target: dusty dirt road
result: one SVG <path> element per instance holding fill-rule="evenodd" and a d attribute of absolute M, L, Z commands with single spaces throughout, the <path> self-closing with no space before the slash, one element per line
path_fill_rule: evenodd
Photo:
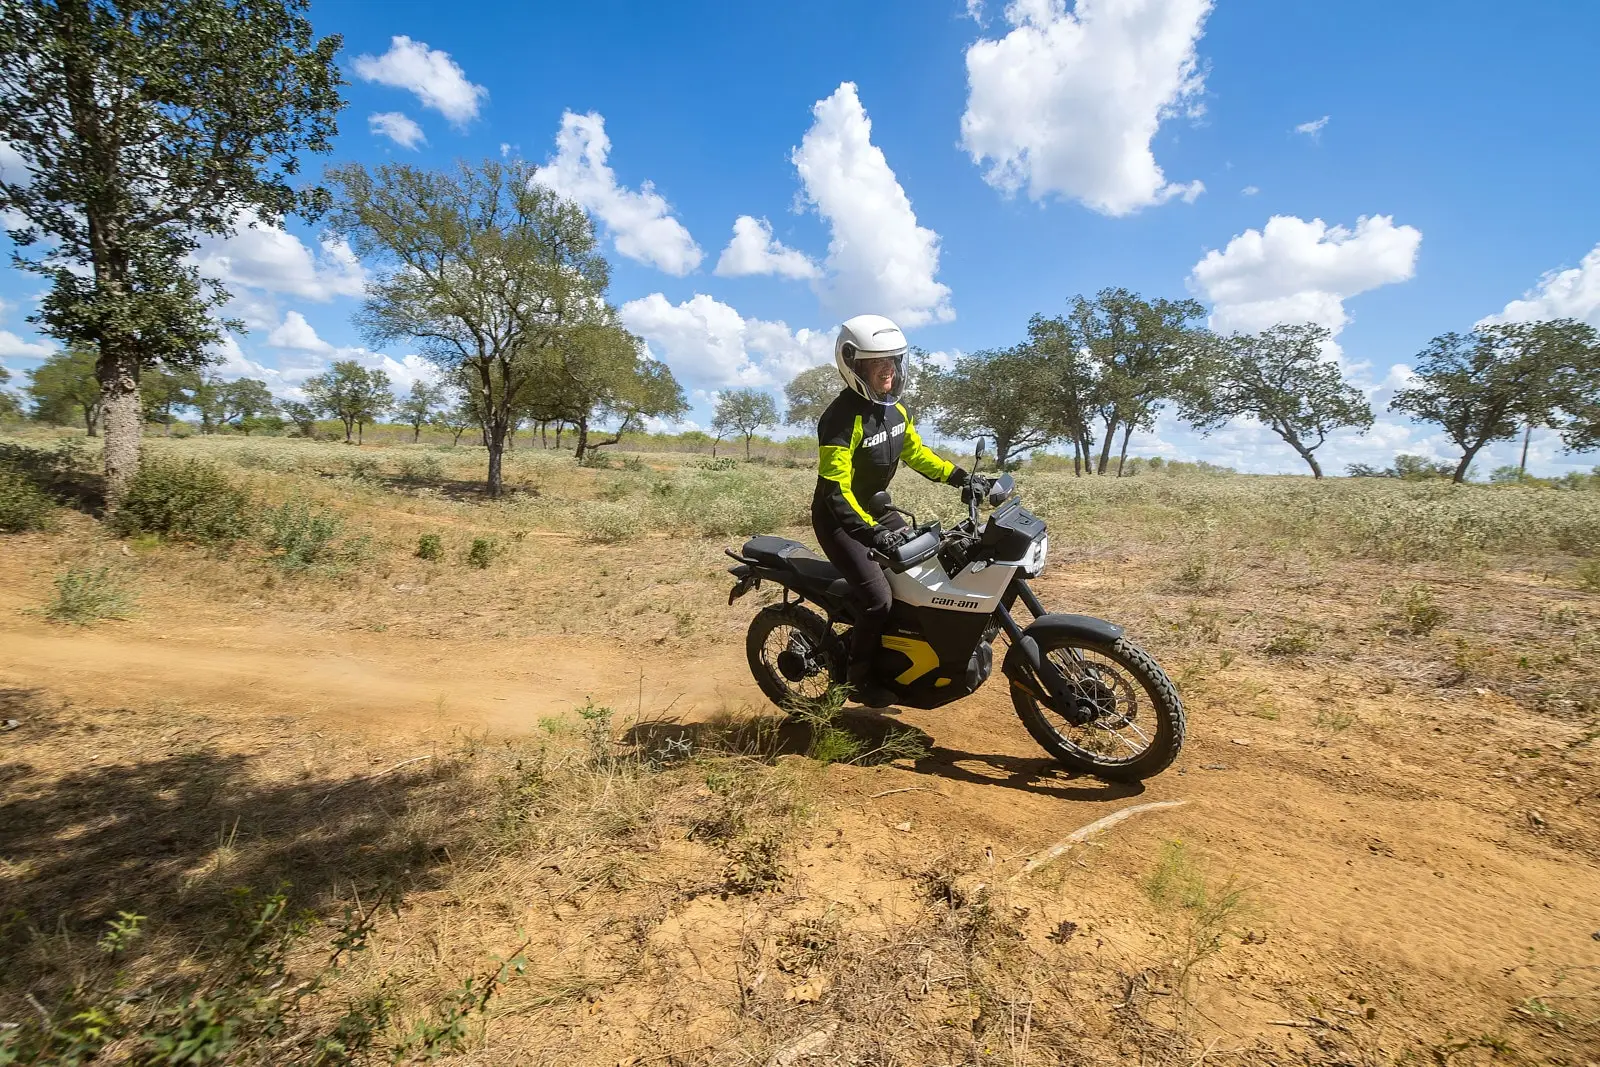
<path fill-rule="evenodd" d="M 1488 689 L 1377 685 L 1371 664 L 1251 660 L 1208 671 L 1204 655 L 1182 680 L 1189 709 L 1190 738 L 1175 768 L 1137 788 L 1057 774 L 1020 727 L 1001 683 L 939 712 L 899 712 L 891 721 L 924 732 L 931 750 L 914 764 L 829 768 L 826 821 L 852 848 L 853 861 L 808 862 L 811 892 L 856 908 L 891 899 L 899 861 L 940 853 L 973 857 L 981 877 L 1003 881 L 1031 854 L 1114 809 L 1153 799 L 1188 802 L 1129 822 L 1015 892 L 1041 931 L 1066 920 L 1132 968 L 1164 951 L 1164 920 L 1137 888 L 1163 842 L 1179 839 L 1196 849 L 1213 875 L 1245 889 L 1248 902 L 1189 994 L 1200 1035 L 1216 1053 L 1267 1048 L 1293 1062 L 1388 1062 L 1397 1048 L 1431 1049 L 1437 1062 L 1596 1063 L 1595 991 L 1600 965 L 1600 790 L 1593 741 Z M 203 576 L 151 576 L 139 615 L 87 631 L 60 628 L 27 612 L 41 601 L 53 547 L 24 538 L 0 571 L 0 689 L 127 716 L 201 708 L 229 743 L 246 748 L 321 729 L 374 736 L 394 750 L 457 730 L 517 734 L 589 700 L 618 709 L 620 721 L 737 714 L 763 705 L 743 661 L 741 632 L 752 605 L 711 616 L 693 640 L 660 643 L 594 633 L 539 633 L 494 641 L 330 626 L 323 616 L 271 607 L 248 612 L 204 596 Z M 1103 603 L 1113 594 L 1109 577 L 1061 572 L 1040 584 L 1046 602 Z M 29 759 L 25 729 L 4 742 L 9 760 Z M 724 587 L 707 577 L 694 595 L 712 604 Z M 85 752 L 102 767 L 127 758 L 115 751 Z M 1157 631 L 1145 643 L 1179 657 Z M 884 724 L 856 717 L 867 732 Z"/>

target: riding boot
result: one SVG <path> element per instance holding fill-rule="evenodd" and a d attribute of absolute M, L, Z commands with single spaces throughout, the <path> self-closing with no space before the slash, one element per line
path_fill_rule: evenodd
<path fill-rule="evenodd" d="M 871 664 L 872 663 L 853 663 L 849 670 L 847 679 L 852 698 L 855 702 L 867 708 L 876 709 L 891 707 L 897 703 L 896 696 L 876 681 Z"/>

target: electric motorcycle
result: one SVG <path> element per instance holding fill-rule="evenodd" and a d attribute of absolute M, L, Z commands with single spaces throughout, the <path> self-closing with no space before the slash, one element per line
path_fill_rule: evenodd
<path fill-rule="evenodd" d="M 1162 669 L 1114 623 L 1083 615 L 1048 613 L 1028 583 L 1046 566 L 1049 545 L 1046 523 L 1020 505 L 1009 473 L 992 483 L 984 502 L 994 510 L 980 523 L 980 501 L 970 488 L 962 492 L 969 515 L 946 531 L 935 521 L 922 524 L 879 492 L 868 505 L 876 515 L 892 511 L 908 519 L 910 538 L 890 553 L 872 553 L 886 573 L 893 595 L 891 614 L 875 663 L 878 679 L 906 707 L 931 710 L 975 692 L 993 672 L 993 641 L 1004 632 L 1009 646 L 1001 665 L 1018 715 L 1034 739 L 1064 767 L 1114 781 L 1137 781 L 1164 771 L 1180 752 L 1186 727 L 1179 693 Z M 746 641 L 748 664 L 763 693 L 785 711 L 820 699 L 847 677 L 856 609 L 848 584 L 827 559 L 791 539 L 762 534 L 725 553 L 736 560 L 729 605 L 767 580 L 782 587 L 782 600 L 759 610 L 750 624 Z M 1034 618 L 1024 627 L 1011 614 L 1018 600 Z"/>

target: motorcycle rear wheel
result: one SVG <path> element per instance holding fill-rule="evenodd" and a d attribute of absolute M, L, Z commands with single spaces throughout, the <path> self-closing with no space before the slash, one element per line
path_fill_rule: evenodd
<path fill-rule="evenodd" d="M 756 614 L 747 632 L 747 658 L 752 675 L 767 698 L 787 713 L 824 698 L 830 686 L 842 682 L 844 672 L 835 651 L 836 641 L 828 622 L 800 604 L 772 604 Z"/>
<path fill-rule="evenodd" d="M 1093 714 L 1088 722 L 1078 726 L 1013 682 L 1010 689 L 1016 711 L 1033 738 L 1063 766 L 1111 781 L 1130 782 L 1154 776 L 1169 767 L 1180 751 L 1185 734 L 1185 714 L 1178 692 L 1168 677 L 1149 655 L 1125 638 L 1108 644 L 1062 635 L 1040 640 L 1040 656 L 1061 671 L 1069 687 Z"/>

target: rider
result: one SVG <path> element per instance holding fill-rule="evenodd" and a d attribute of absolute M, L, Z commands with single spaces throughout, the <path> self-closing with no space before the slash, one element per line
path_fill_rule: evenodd
<path fill-rule="evenodd" d="M 911 535 L 904 521 L 894 512 L 874 512 L 870 498 L 887 487 L 902 460 L 922 476 L 960 488 L 982 479 L 939 457 L 922 442 L 899 395 L 903 387 L 907 343 L 901 330 L 889 318 L 871 314 L 853 317 L 842 325 L 835 344 L 835 364 L 846 386 L 827 408 L 818 423 L 819 476 L 812 504 L 813 528 L 825 554 L 852 587 L 858 606 L 848 681 L 856 700 L 872 708 L 894 704 L 895 697 L 876 682 L 873 665 L 890 612 L 892 599 L 888 580 L 867 550 L 889 553 Z"/>

